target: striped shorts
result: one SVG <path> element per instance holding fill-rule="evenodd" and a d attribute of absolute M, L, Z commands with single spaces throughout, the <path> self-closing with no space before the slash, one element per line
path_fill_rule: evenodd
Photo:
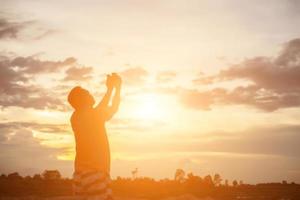
<path fill-rule="evenodd" d="M 78 172 L 74 172 L 73 177 L 73 189 L 74 195 L 82 197 L 83 199 L 92 200 L 112 200 L 112 191 L 110 187 L 110 182 L 111 182 L 109 174 L 106 173 L 101 171 L 82 171 Z"/>

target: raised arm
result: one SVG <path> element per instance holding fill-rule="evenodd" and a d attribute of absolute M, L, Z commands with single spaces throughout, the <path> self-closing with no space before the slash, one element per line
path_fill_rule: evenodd
<path fill-rule="evenodd" d="M 116 74 L 114 74 L 112 75 L 114 80 L 115 90 L 114 96 L 112 100 L 112 105 L 107 107 L 107 108 L 104 115 L 106 121 L 110 120 L 113 116 L 118 110 L 120 103 L 121 84 L 121 77 L 118 75 Z"/>
<path fill-rule="evenodd" d="M 96 105 L 96 109 L 101 110 L 105 109 L 107 108 L 110 101 L 113 89 L 113 82 L 112 77 L 111 75 L 107 75 L 106 84 L 107 90 L 104 96 L 97 106 Z"/>

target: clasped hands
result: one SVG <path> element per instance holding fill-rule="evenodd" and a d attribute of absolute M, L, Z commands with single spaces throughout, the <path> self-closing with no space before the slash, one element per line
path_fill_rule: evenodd
<path fill-rule="evenodd" d="M 111 73 L 113 74 L 108 74 L 106 80 L 106 84 L 107 88 L 112 90 L 115 86 L 116 89 L 120 89 L 122 82 L 122 80 L 120 76 L 116 73 Z"/>

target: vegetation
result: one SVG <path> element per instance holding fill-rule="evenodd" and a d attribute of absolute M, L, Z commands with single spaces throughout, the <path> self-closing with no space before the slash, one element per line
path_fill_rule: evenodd
<path fill-rule="evenodd" d="M 288 183 L 284 181 L 281 183 L 266 183 L 253 185 L 245 184 L 241 181 L 234 180 L 230 185 L 228 180 L 223 181 L 219 174 L 215 174 L 214 176 L 208 175 L 203 177 L 197 176 L 191 173 L 186 174 L 182 169 L 177 169 L 173 180 L 168 179 L 156 180 L 146 177 L 142 177 L 126 178 L 118 177 L 112 181 L 112 187 L 116 196 L 129 197 L 140 197 L 150 199 L 158 199 L 186 194 L 191 194 L 198 197 L 211 197 L 215 199 L 229 200 L 236 199 L 244 199 L 257 200 L 262 199 L 266 200 L 281 199 L 300 199 L 300 185 L 295 183 Z M 42 197 L 57 196 L 68 196 L 72 195 L 72 179 L 66 178 L 62 178 L 58 170 L 47 170 L 42 173 L 31 176 L 22 177 L 17 172 L 6 175 L 2 174 L 0 177 L 0 197 L 13 197 L 36 196 Z"/>

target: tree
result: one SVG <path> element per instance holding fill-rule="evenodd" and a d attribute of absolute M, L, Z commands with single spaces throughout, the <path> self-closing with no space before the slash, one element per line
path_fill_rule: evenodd
<path fill-rule="evenodd" d="M 131 172 L 132 174 L 133 179 L 136 179 L 137 177 L 138 172 L 138 168 L 134 168 L 136 169 Z"/>
<path fill-rule="evenodd" d="M 61 175 L 59 171 L 57 170 L 45 170 L 42 175 L 45 180 L 57 180 L 61 178 Z"/>
<path fill-rule="evenodd" d="M 205 185 L 212 186 L 214 185 L 213 179 L 212 179 L 211 175 L 208 175 L 203 178 L 203 182 Z"/>
<path fill-rule="evenodd" d="M 183 182 L 185 177 L 185 173 L 183 169 L 177 169 L 175 173 L 175 177 L 174 178 L 176 181 Z"/>
<path fill-rule="evenodd" d="M 40 174 L 36 174 L 33 176 L 33 180 L 42 180 L 42 176 Z"/>
<path fill-rule="evenodd" d="M 226 178 L 225 183 L 226 188 L 228 185 L 229 187 L 229 182 Z"/>
<path fill-rule="evenodd" d="M 4 174 L 1 174 L 0 179 L 6 179 L 8 177 Z"/>
<path fill-rule="evenodd" d="M 214 177 L 213 182 L 215 186 L 219 186 L 220 185 L 222 180 L 220 175 L 219 174 L 215 174 Z"/>
<path fill-rule="evenodd" d="M 24 180 L 29 181 L 32 179 L 31 176 L 27 175 L 29 176 L 24 177 Z"/>
<path fill-rule="evenodd" d="M 8 174 L 7 178 L 11 180 L 21 180 L 22 179 L 22 175 L 21 177 L 18 172 L 13 172 L 15 173 Z"/>
<path fill-rule="evenodd" d="M 238 184 L 237 180 L 234 180 L 232 183 L 235 188 Z"/>

